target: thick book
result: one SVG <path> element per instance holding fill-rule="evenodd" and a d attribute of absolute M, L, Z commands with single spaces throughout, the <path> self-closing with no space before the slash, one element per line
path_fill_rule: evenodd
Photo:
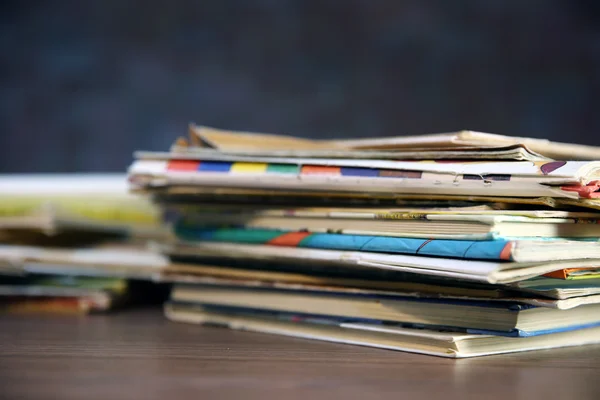
<path fill-rule="evenodd" d="M 600 342 L 600 327 L 592 327 L 569 332 L 564 332 L 521 338 L 420 329 L 414 329 L 365 323 L 342 323 L 324 318 L 316 319 L 312 318 L 267 316 L 259 314 L 235 312 L 225 312 L 204 307 L 167 303 L 165 307 L 165 315 L 172 321 L 223 327 L 239 330 L 275 334 L 286 336 L 387 349 L 451 358 L 460 358 L 573 346 L 581 346 Z"/>

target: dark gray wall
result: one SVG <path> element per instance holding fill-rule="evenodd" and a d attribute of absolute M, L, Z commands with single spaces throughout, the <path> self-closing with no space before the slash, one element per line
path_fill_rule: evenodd
<path fill-rule="evenodd" d="M 188 121 L 224 128 L 288 133 L 310 137 L 327 137 L 413 134 L 469 129 L 600 145 L 600 115 L 597 110 L 600 90 L 600 1 L 550 0 L 483 1 L 264 0 L 258 1 L 81 1 L 14 1 L 0 2 L 0 172 L 121 171 L 127 167 L 134 149 L 165 150 L 175 137 L 186 132 Z"/>

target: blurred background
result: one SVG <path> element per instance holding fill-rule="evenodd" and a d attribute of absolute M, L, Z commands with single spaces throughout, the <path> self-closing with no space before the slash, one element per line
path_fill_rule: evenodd
<path fill-rule="evenodd" d="M 135 149 L 166 150 L 177 136 L 186 135 L 189 122 L 227 129 L 279 133 L 318 138 L 381 136 L 443 132 L 466 129 L 600 145 L 600 114 L 597 110 L 600 91 L 600 0 L 556 0 L 398 1 L 352 0 L 158 1 L 152 0 L 108 1 L 5 1 L 0 2 L 0 172 L 125 171 Z"/>

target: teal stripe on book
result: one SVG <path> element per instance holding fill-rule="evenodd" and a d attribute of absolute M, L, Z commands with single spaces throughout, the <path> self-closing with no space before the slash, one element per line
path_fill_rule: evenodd
<path fill-rule="evenodd" d="M 215 241 L 234 242 L 241 243 L 262 244 L 266 243 L 275 238 L 282 235 L 284 232 L 275 230 L 251 229 L 232 229 L 219 229 L 212 232 L 211 240 Z"/>
<path fill-rule="evenodd" d="M 271 173 L 292 174 L 298 174 L 300 169 L 298 165 L 290 164 L 268 164 L 267 169 L 267 173 Z"/>

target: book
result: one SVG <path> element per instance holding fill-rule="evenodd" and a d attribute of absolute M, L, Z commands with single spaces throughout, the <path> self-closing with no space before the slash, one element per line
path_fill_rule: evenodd
<path fill-rule="evenodd" d="M 5 269 L 13 275 L 18 272 L 23 274 L 64 275 L 99 277 L 114 277 L 134 279 L 152 280 L 160 275 L 160 271 L 169 265 L 168 257 L 146 248 L 122 243 L 104 243 L 99 245 L 81 248 L 58 248 L 15 245 L 0 245 L 0 270 Z"/>
<path fill-rule="evenodd" d="M 165 203 L 165 199 L 175 199 L 179 202 L 185 201 L 194 202 L 246 202 L 250 204 L 262 204 L 318 206 L 329 205 L 354 207 L 359 206 L 371 206 L 446 207 L 465 205 L 507 205 L 512 207 L 519 206 L 536 206 L 542 209 L 548 207 L 562 209 L 585 208 L 591 210 L 600 210 L 600 199 L 596 198 L 531 197 L 499 196 L 469 194 L 457 195 L 430 193 L 425 196 L 421 194 L 384 192 L 358 192 L 316 191 L 292 189 L 288 190 L 276 189 L 232 187 L 204 186 L 180 182 L 175 185 L 169 185 L 164 181 L 153 182 L 154 178 L 150 175 L 130 175 L 131 187 L 132 192 L 151 196 L 161 203 Z"/>
<path fill-rule="evenodd" d="M 129 283 L 123 279 L 93 278 L 66 276 L 26 276 L 24 277 L 0 277 L 0 311 L 11 313 L 53 313 L 84 314 L 94 312 L 103 312 L 117 308 L 125 304 L 129 296 Z"/>
<path fill-rule="evenodd" d="M 546 274 L 546 276 L 552 277 L 560 279 L 578 280 L 583 279 L 596 279 L 600 278 L 600 271 L 596 268 L 587 268 L 567 268 L 559 270 Z"/>
<path fill-rule="evenodd" d="M 517 287 L 494 287 L 484 288 L 465 285 L 457 287 L 414 282 L 407 282 L 401 281 L 391 285 L 385 285 L 378 281 L 372 281 L 365 284 L 357 280 L 333 279 L 314 279 L 315 283 L 303 283 L 286 281 L 284 276 L 280 281 L 266 278 L 240 279 L 223 277 L 218 274 L 212 275 L 207 274 L 205 268 L 204 273 L 200 272 L 181 274 L 166 274 L 161 277 L 162 282 L 236 288 L 269 288 L 329 294 L 354 294 L 378 296 L 392 296 L 410 298 L 462 300 L 495 302 L 500 303 L 516 303 L 564 310 L 588 304 L 600 304 L 600 293 L 598 286 L 594 286 L 590 291 L 595 290 L 595 294 L 590 294 L 574 296 L 573 292 L 556 290 L 565 298 L 551 298 L 546 291 L 529 288 L 529 290 L 521 290 Z M 264 276 L 269 274 L 263 272 L 259 272 Z"/>
<path fill-rule="evenodd" d="M 528 336 L 575 329 L 600 323 L 600 304 L 588 304 L 564 310 L 513 303 L 482 301 L 389 296 L 353 293 L 339 293 L 285 289 L 238 287 L 224 287 L 201 285 L 174 285 L 171 294 L 171 301 L 183 303 L 202 304 L 217 306 L 263 310 L 344 318 L 359 320 L 373 320 L 433 327 L 450 327 L 467 329 L 471 332 L 487 331 L 505 335 Z"/>
<path fill-rule="evenodd" d="M 475 151 L 513 145 L 520 145 L 532 152 L 551 158 L 577 160 L 581 159 L 596 160 L 600 159 L 600 148 L 596 147 L 567 143 L 552 142 L 546 139 L 539 139 L 499 135 L 465 130 L 456 132 L 410 136 L 396 136 L 381 138 L 351 139 L 341 140 L 314 140 L 294 137 L 289 135 L 280 135 L 249 132 L 237 132 L 190 124 L 188 131 L 189 143 L 180 140 L 175 143 L 188 147 L 203 147 L 216 149 L 222 152 L 241 152 L 245 154 L 252 151 L 303 150 L 313 151 L 332 150 L 344 150 L 348 151 L 367 150 L 406 150 L 433 149 L 437 150 L 460 149 L 467 149 Z"/>
<path fill-rule="evenodd" d="M 17 174 L 15 175 L 0 175 L 0 229 L 35 229 L 53 233 L 64 229 L 95 230 L 122 232 L 149 233 L 159 229 L 160 223 L 160 215 L 157 208 L 146 198 L 129 193 L 126 176 L 122 174 L 55 174 L 39 175 Z"/>
<path fill-rule="evenodd" d="M 54 235 L 66 231 L 89 231 L 153 237 L 160 237 L 163 233 L 158 209 L 146 198 L 129 193 L 126 176 L 122 174 L 16 174 L 14 175 L 0 175 L 0 230 L 7 231 L 37 231 L 50 235 Z"/>
<path fill-rule="evenodd" d="M 515 352 L 548 349 L 561 347 L 586 345 L 600 342 L 600 327 L 592 327 L 574 331 L 520 338 L 420 329 L 415 329 L 377 324 L 361 323 L 343 323 L 333 320 L 297 317 L 269 316 L 258 314 L 217 310 L 207 307 L 167 303 L 165 307 L 165 314 L 168 319 L 176 322 L 208 325 L 246 331 L 250 331 L 302 338 L 409 352 L 451 358 L 463 358 Z"/>
<path fill-rule="evenodd" d="M 81 296 L 77 297 L 67 296 L 38 296 L 34 297 L 26 296 L 16 296 L 12 297 L 0 297 L 0 313 L 13 314 L 56 314 L 83 315 L 91 313 L 107 311 L 110 307 L 109 303 L 111 299 L 103 298 L 99 298 L 99 296 Z"/>
<path fill-rule="evenodd" d="M 352 270 L 339 270 L 334 273 L 324 273 L 316 270 L 292 272 L 282 269 L 281 265 L 273 266 L 261 263 L 256 266 L 245 262 L 236 267 L 227 264 L 217 265 L 198 263 L 188 263 L 177 259 L 162 271 L 159 280 L 163 282 L 233 286 L 293 288 L 352 293 L 393 294 L 406 296 L 509 301 L 561 309 L 571 308 L 579 305 L 596 303 L 600 294 L 600 279 L 592 279 L 583 281 L 558 279 L 539 277 L 504 285 L 488 284 L 434 278 L 423 275 L 409 274 L 393 271 L 370 271 L 366 274 L 358 274 Z"/>
<path fill-rule="evenodd" d="M 332 250 L 371 252 L 390 254 L 406 254 L 474 260 L 489 260 L 523 262 L 537 262 L 567 260 L 600 259 L 600 242 L 595 240 L 583 241 L 548 238 L 542 239 L 517 239 L 501 238 L 489 240 L 427 239 L 333 233 L 313 233 L 307 230 L 293 231 L 267 229 L 225 228 L 213 229 L 179 224 L 175 226 L 175 233 L 180 240 L 191 241 L 241 243 L 246 244 Z M 571 274 L 580 274 L 584 276 L 581 269 L 572 270 Z"/>
<path fill-rule="evenodd" d="M 417 160 L 432 159 L 475 160 L 535 161 L 551 161 L 552 159 L 532 151 L 525 146 L 520 144 L 489 148 L 437 148 L 406 150 L 355 150 L 335 149 L 325 150 L 279 149 L 247 148 L 242 151 L 225 149 L 219 150 L 203 147 L 178 146 L 176 142 L 171 148 L 171 152 L 155 152 L 139 151 L 134 153 L 135 158 L 162 159 L 168 158 L 181 159 L 197 158 L 212 159 L 233 159 L 240 156 L 247 161 L 257 161 L 262 162 L 272 157 L 303 158 L 316 157 L 314 158 L 371 159 Z"/>
<path fill-rule="evenodd" d="M 314 191 L 318 192 L 361 193 L 367 192 L 375 195 L 387 192 L 426 195 L 432 194 L 513 197 L 545 197 L 579 199 L 593 199 L 600 196 L 599 187 L 600 163 L 591 161 L 511 162 L 444 162 L 326 159 L 284 159 L 271 163 L 217 161 L 207 160 L 161 160 L 137 159 L 129 168 L 130 183 L 141 186 L 170 186 L 187 185 L 254 189 Z"/>
<path fill-rule="evenodd" d="M 167 204 L 162 205 L 165 215 L 169 215 L 170 222 L 179 222 L 184 226 L 227 227 L 225 226 L 286 231 L 301 230 L 310 232 L 403 237 L 410 238 L 461 239 L 482 240 L 502 237 L 565 238 L 600 238 L 600 226 L 597 213 L 585 212 L 522 210 L 494 210 L 481 207 L 455 207 L 446 209 L 354 208 L 289 208 L 242 205 L 185 204 Z"/>
<path fill-rule="evenodd" d="M 181 241 L 177 243 L 159 246 L 169 255 L 228 260 L 240 260 L 294 266 L 297 272 L 313 267 L 325 270 L 331 268 L 342 267 L 360 270 L 390 270 L 441 278 L 456 279 L 489 283 L 512 283 L 539 276 L 559 270 L 571 268 L 586 268 L 594 271 L 600 264 L 600 259 L 556 260 L 541 262 L 500 262 L 458 259 L 372 252 L 316 249 L 267 245 L 254 245 L 220 242 L 197 242 Z"/>

